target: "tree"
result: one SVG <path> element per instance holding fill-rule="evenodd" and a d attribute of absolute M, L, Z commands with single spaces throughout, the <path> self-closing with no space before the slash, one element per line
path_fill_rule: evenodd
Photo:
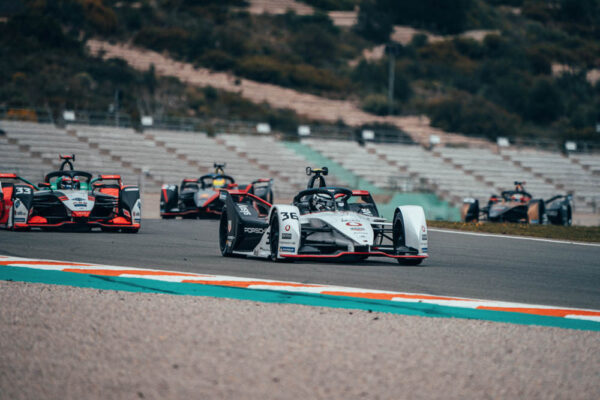
<path fill-rule="evenodd" d="M 561 98 L 561 92 L 551 80 L 546 78 L 538 78 L 534 83 L 533 87 L 530 92 L 528 97 L 527 114 L 528 118 L 533 121 L 538 123 L 547 124 L 557 119 L 562 115 L 564 108 Z"/>

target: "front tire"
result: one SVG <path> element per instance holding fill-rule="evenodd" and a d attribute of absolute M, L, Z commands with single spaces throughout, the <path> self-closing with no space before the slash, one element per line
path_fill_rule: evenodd
<path fill-rule="evenodd" d="M 278 257 L 279 243 L 279 220 L 278 215 L 276 212 L 272 214 L 271 220 L 269 237 L 270 249 L 270 259 L 273 261 L 279 261 Z"/>
<path fill-rule="evenodd" d="M 393 229 L 393 245 L 395 254 L 399 255 L 400 251 L 399 252 L 400 248 L 405 246 L 404 228 L 401 214 L 397 213 L 394 218 Z M 423 259 L 405 258 L 396 258 L 397 262 L 401 265 L 406 266 L 415 266 L 421 264 Z"/>
<path fill-rule="evenodd" d="M 232 257 L 232 250 L 231 245 L 227 243 L 228 229 L 228 225 L 227 212 L 228 211 L 224 210 L 220 217 L 219 228 L 219 245 L 222 256 L 227 257 Z"/>

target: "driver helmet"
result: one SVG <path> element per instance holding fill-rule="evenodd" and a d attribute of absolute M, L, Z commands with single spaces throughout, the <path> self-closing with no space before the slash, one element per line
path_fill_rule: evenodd
<path fill-rule="evenodd" d="M 71 177 L 66 176 L 61 179 L 59 187 L 61 189 L 72 189 L 73 187 L 73 181 Z"/>
<path fill-rule="evenodd" d="M 217 179 L 213 179 L 212 184 L 213 187 L 216 188 L 220 188 L 224 186 L 225 186 L 225 179 L 223 178 L 215 178 Z"/>
<path fill-rule="evenodd" d="M 80 180 L 77 178 L 73 178 L 72 183 L 72 189 L 79 190 L 80 188 Z"/>
<path fill-rule="evenodd" d="M 335 207 L 334 205 L 334 201 L 329 195 L 322 194 L 316 193 L 318 194 L 313 195 L 311 202 L 312 202 L 312 208 L 318 212 L 327 211 L 333 211 Z"/>

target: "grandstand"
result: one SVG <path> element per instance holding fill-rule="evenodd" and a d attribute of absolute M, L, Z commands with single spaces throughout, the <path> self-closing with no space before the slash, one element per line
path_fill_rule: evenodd
<path fill-rule="evenodd" d="M 248 135 L 225 133 L 210 136 L 205 133 L 162 130 L 146 130 L 143 134 L 132 129 L 101 126 L 73 125 L 62 127 L 46 124 L 2 120 L 0 126 L 0 171 L 17 173 L 33 181 L 41 180 L 44 174 L 58 166 L 57 154 L 77 154 L 76 168 L 96 173 L 120 173 L 126 183 L 139 184 L 144 193 L 157 193 L 162 183 L 179 183 L 183 177 L 198 177 L 212 170 L 213 162 L 227 162 L 226 171 L 243 184 L 258 178 L 274 178 L 276 199 L 287 201 L 306 184 L 304 169 L 309 165 L 316 166 L 329 165 L 333 167 L 329 182 L 333 185 L 367 188 L 376 194 L 390 196 L 396 193 L 429 192 L 457 207 L 465 197 L 474 197 L 485 203 L 489 195 L 512 188 L 515 180 L 527 181 L 526 187 L 534 196 L 546 199 L 556 194 L 573 193 L 576 213 L 592 214 L 598 212 L 597 205 L 600 200 L 600 157 L 596 154 L 573 154 L 566 156 L 561 153 L 519 148 L 469 147 L 450 147 L 440 146 L 428 149 L 419 145 L 368 142 L 362 145 L 354 141 L 306 137 L 299 142 L 286 142 L 273 135 Z"/>

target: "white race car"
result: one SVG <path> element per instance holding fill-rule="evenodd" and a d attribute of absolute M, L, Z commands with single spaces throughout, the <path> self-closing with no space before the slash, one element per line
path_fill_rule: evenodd
<path fill-rule="evenodd" d="M 373 256 L 393 257 L 402 265 L 419 265 L 428 255 L 428 237 L 426 221 L 422 206 L 397 206 L 392 223 L 380 217 L 372 196 L 366 191 L 326 186 L 323 175 L 327 175 L 327 168 L 313 170 L 307 167 L 307 174 L 312 175 L 308 188 L 295 195 L 292 205 L 277 204 L 273 205 L 258 197 L 243 191 L 220 191 L 220 198 L 225 203 L 219 226 L 219 243 L 222 256 L 249 256 L 267 258 L 274 260 L 307 258 L 312 259 L 343 259 L 360 260 Z M 318 182 L 320 187 L 313 187 Z"/>

